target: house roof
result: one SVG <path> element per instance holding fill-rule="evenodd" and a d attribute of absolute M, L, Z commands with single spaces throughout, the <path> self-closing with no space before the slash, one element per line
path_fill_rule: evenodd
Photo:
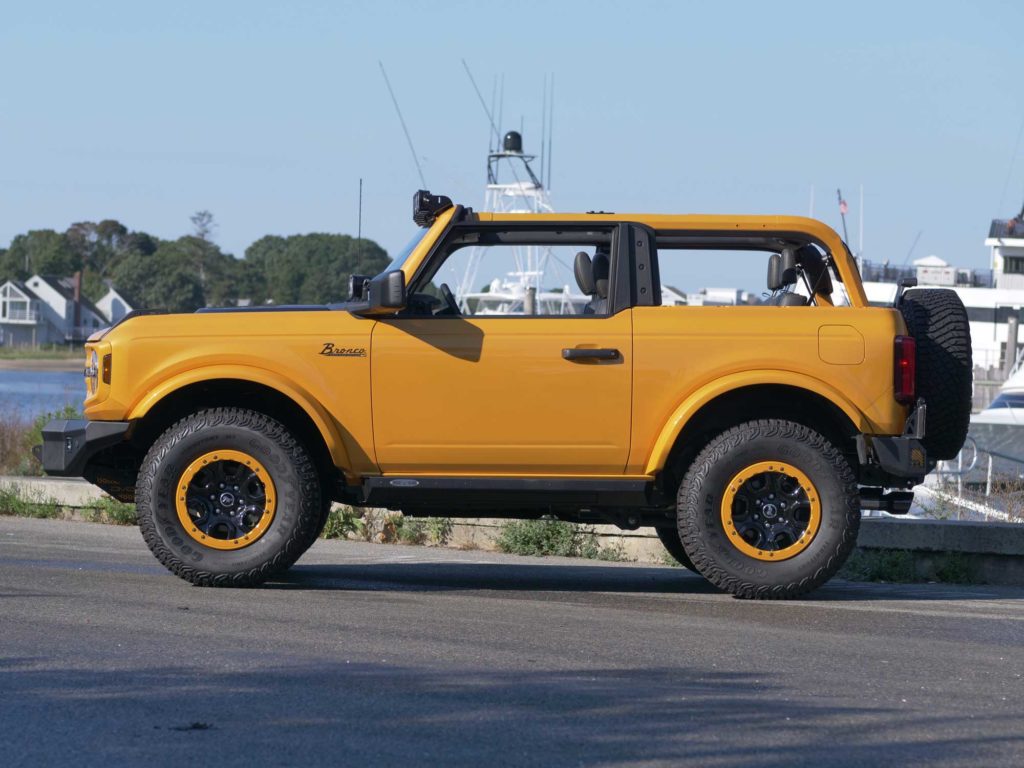
<path fill-rule="evenodd" d="M 991 223 L 988 237 L 1000 239 L 1024 239 L 1024 221 L 1019 217 L 1015 217 L 1008 220 L 994 219 Z"/>
<path fill-rule="evenodd" d="M 116 296 L 120 297 L 129 307 L 134 308 L 140 306 L 140 305 L 133 297 L 122 290 L 116 287 L 108 281 L 104 281 L 108 289 L 107 293 L 102 297 L 104 299 L 112 293 Z"/>
<path fill-rule="evenodd" d="M 40 279 L 61 295 L 66 301 L 74 301 L 74 279 L 71 277 L 60 277 L 52 275 L 34 275 L 32 279 Z M 105 319 L 105 315 L 90 301 L 83 294 L 80 298 L 81 306 L 91 312 L 97 317 Z"/>
<path fill-rule="evenodd" d="M 38 296 L 31 291 L 26 284 L 21 281 L 16 280 L 8 280 L 1 284 L 0 287 L 9 284 L 15 287 L 29 299 L 32 300 L 38 300 Z"/>

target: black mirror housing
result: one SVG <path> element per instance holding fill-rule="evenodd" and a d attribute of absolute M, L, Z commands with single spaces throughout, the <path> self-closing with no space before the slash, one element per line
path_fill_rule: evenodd
<path fill-rule="evenodd" d="M 373 277 L 366 285 L 366 298 L 371 312 L 376 312 L 382 310 L 399 310 L 406 306 L 406 287 L 404 273 L 399 269 Z"/>

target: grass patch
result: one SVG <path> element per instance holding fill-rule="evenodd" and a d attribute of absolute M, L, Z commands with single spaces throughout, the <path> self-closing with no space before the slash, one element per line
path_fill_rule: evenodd
<path fill-rule="evenodd" d="M 902 550 L 875 550 L 855 549 L 838 574 L 840 578 L 855 581 L 908 583 L 922 580 L 917 575 L 914 558 L 911 552 Z"/>
<path fill-rule="evenodd" d="M 511 520 L 502 525 L 495 543 L 499 550 L 506 553 L 530 556 L 559 556 L 611 561 L 623 561 L 628 559 L 622 544 L 602 547 L 599 538 L 591 528 L 557 520 L 542 519 L 538 520 Z"/>
<path fill-rule="evenodd" d="M 918 554 L 905 550 L 869 549 L 855 549 L 837 576 L 845 580 L 865 582 L 903 583 L 936 582 L 954 584 L 973 584 L 978 583 L 971 560 L 966 554 L 955 552 L 930 552 Z"/>
<path fill-rule="evenodd" d="M 123 503 L 109 496 L 105 496 L 82 509 L 82 516 L 85 521 L 90 522 L 129 526 L 133 526 L 138 524 L 135 504 Z"/>
<path fill-rule="evenodd" d="M 0 490 L 0 515 L 7 516 L 47 519 L 63 518 L 63 510 L 61 506 L 55 499 L 44 496 L 40 493 L 31 493 L 10 485 L 1 485 Z"/>

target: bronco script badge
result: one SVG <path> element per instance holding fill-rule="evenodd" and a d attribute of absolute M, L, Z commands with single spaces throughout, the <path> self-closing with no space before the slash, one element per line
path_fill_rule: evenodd
<path fill-rule="evenodd" d="M 319 353 L 320 355 L 342 357 L 366 357 L 366 352 L 365 348 L 351 348 L 337 347 L 332 343 L 323 343 L 323 347 Z"/>

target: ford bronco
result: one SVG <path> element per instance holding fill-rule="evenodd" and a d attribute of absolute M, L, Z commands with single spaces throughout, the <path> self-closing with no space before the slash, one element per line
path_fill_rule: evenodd
<path fill-rule="evenodd" d="M 414 198 L 415 238 L 379 276 L 352 276 L 349 300 L 326 306 L 268 306 L 202 310 L 193 314 L 135 312 L 87 342 L 85 420 L 52 422 L 45 427 L 40 459 L 51 475 L 83 476 L 120 500 L 135 502 L 142 535 L 157 558 L 174 573 L 198 586 L 253 586 L 289 568 L 319 536 L 332 502 L 397 509 L 411 515 L 558 519 L 653 527 L 671 555 L 721 589 L 746 598 L 790 598 L 811 591 L 835 574 L 855 544 L 862 508 L 906 513 L 914 487 L 937 461 L 956 456 L 966 436 L 971 400 L 971 345 L 966 314 L 955 292 L 900 286 L 894 306 L 868 306 L 855 261 L 838 235 L 821 222 L 799 217 L 757 216 L 478 213 L 422 190 Z M 442 278 L 467 248 L 554 248 L 575 253 L 574 276 L 588 303 L 559 313 L 536 295 L 491 315 L 456 297 Z M 769 280 L 763 303 L 746 306 L 663 306 L 660 267 L 666 259 L 710 252 L 763 251 Z"/>

